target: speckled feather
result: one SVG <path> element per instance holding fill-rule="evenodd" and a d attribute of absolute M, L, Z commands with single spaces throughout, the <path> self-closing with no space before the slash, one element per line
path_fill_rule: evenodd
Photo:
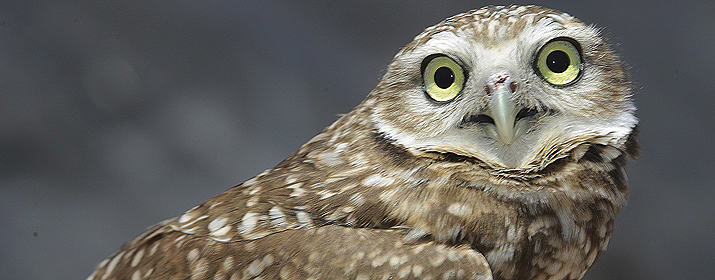
<path fill-rule="evenodd" d="M 504 40 L 545 18 L 563 25 L 584 25 L 567 14 L 534 6 L 513 7 L 489 7 L 456 16 L 426 30 L 398 54 L 380 83 L 364 102 L 323 131 L 278 165 L 188 211 L 181 216 L 164 222 L 127 244 L 118 252 L 100 264 L 90 279 L 490 279 L 579 279 L 606 247 L 613 230 L 614 217 L 628 198 L 624 165 L 627 157 L 637 155 L 638 145 L 635 139 L 635 124 L 628 123 L 627 133 L 621 135 L 618 129 L 604 133 L 595 130 L 575 135 L 549 137 L 522 165 L 509 167 L 456 150 L 417 147 L 400 137 L 409 133 L 419 135 L 435 122 L 427 116 L 413 115 L 398 93 L 417 82 L 406 59 L 439 32 L 476 33 L 472 39 L 483 44 L 490 40 Z M 610 74 L 609 83 L 600 86 L 600 93 L 581 109 L 597 111 L 602 115 L 618 115 L 617 111 L 631 110 L 629 85 L 618 60 L 599 38 L 594 44 L 584 44 L 584 59 L 599 71 Z M 406 127 L 410 117 L 425 122 Z M 568 111 L 567 105 L 555 109 Z"/>

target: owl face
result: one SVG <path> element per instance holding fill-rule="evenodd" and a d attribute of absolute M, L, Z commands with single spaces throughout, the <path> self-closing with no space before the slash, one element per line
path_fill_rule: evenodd
<path fill-rule="evenodd" d="M 588 146 L 594 144 L 621 146 L 637 122 L 626 75 L 618 59 L 600 37 L 597 30 L 564 13 L 533 6 L 529 7 L 489 7 L 455 16 L 427 29 L 396 55 L 383 78 L 363 104 L 373 107 L 370 116 L 380 133 L 416 154 L 433 153 L 456 155 L 476 159 L 498 170 L 541 170 L 551 162 L 568 156 L 579 157 Z M 380 107 L 372 104 L 389 104 Z"/>

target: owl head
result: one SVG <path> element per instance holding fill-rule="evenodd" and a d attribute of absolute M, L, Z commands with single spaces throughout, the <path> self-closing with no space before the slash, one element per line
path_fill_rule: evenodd
<path fill-rule="evenodd" d="M 599 31 L 565 13 L 534 6 L 513 6 L 509 7 L 488 7 L 457 15 L 425 30 L 395 56 L 384 76 L 362 105 L 371 107 L 369 115 L 378 133 L 414 154 L 447 154 L 477 160 L 496 170 L 539 171 L 558 159 L 569 157 L 579 158 L 592 145 L 600 145 L 618 150 L 623 149 L 628 136 L 637 124 L 628 79 L 619 59 L 599 35 Z"/>

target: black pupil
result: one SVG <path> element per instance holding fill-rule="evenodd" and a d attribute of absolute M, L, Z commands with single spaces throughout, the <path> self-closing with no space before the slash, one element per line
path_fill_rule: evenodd
<path fill-rule="evenodd" d="M 441 67 L 436 70 L 434 74 L 434 78 L 435 84 L 439 87 L 443 89 L 446 89 L 450 87 L 453 83 L 455 79 L 453 71 L 447 67 Z"/>
<path fill-rule="evenodd" d="M 567 70 L 567 69 L 570 64 L 570 60 L 568 56 L 564 51 L 557 50 L 550 53 L 547 57 L 546 63 L 548 68 L 552 71 L 556 73 L 561 73 Z"/>

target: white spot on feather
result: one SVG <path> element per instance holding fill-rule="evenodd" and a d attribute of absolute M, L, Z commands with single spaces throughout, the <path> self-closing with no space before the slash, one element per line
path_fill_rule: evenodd
<path fill-rule="evenodd" d="M 187 253 L 187 254 L 186 258 L 189 263 L 191 263 L 197 259 L 199 254 L 199 249 L 195 248 L 191 250 Z"/>
<path fill-rule="evenodd" d="M 191 228 L 187 228 L 189 229 L 183 228 L 182 227 L 181 232 L 188 234 L 192 234 L 196 233 L 197 228 L 195 227 Z"/>
<path fill-rule="evenodd" d="M 285 188 L 292 189 L 293 189 L 293 191 L 290 195 L 290 197 L 298 197 L 303 195 L 306 191 L 306 190 L 301 188 L 303 184 L 304 183 L 296 183 L 292 185 L 291 185 Z"/>
<path fill-rule="evenodd" d="M 121 258 L 125 253 L 126 252 L 121 252 L 113 258 L 112 259 L 107 266 L 105 273 L 102 277 L 102 279 L 106 279 L 112 272 L 113 270 L 121 259 Z"/>
<path fill-rule="evenodd" d="M 258 215 L 259 214 L 250 212 L 245 214 L 242 218 L 242 222 L 240 227 L 238 228 L 238 232 L 243 235 L 249 233 L 254 230 L 257 224 L 258 220 Z"/>
<path fill-rule="evenodd" d="M 144 249 L 139 249 L 135 254 L 131 262 L 131 266 L 134 267 L 137 265 L 142 258 L 144 254 Z"/>
<path fill-rule="evenodd" d="M 179 218 L 179 223 L 185 223 L 192 219 L 193 219 L 193 215 L 189 212 L 188 212 L 184 214 Z"/>
<path fill-rule="evenodd" d="M 429 260 L 430 264 L 434 267 L 437 267 L 441 265 L 446 260 L 446 256 L 443 252 L 439 252 L 433 256 Z"/>
<path fill-rule="evenodd" d="M 378 174 L 375 174 L 368 177 L 364 180 L 363 180 L 362 184 L 366 186 L 380 187 L 384 187 L 389 186 L 393 184 L 395 180 Z"/>
<path fill-rule="evenodd" d="M 372 267 L 376 268 L 384 264 L 388 260 L 389 256 L 390 255 L 386 254 L 385 255 L 374 257 L 371 263 Z"/>
<path fill-rule="evenodd" d="M 323 200 L 328 198 L 331 197 L 336 194 L 336 193 L 325 190 L 318 192 L 319 195 L 321 195 L 320 200 Z"/>
<path fill-rule="evenodd" d="M 389 261 L 390 266 L 394 269 L 396 269 L 400 266 L 405 263 L 409 260 L 409 257 L 407 255 L 403 255 L 401 256 L 392 256 Z"/>
<path fill-rule="evenodd" d="M 107 264 L 110 260 L 111 259 L 106 259 L 104 260 L 97 265 L 99 266 L 97 267 L 102 268 L 107 265 Z"/>
<path fill-rule="evenodd" d="M 159 243 L 157 241 L 157 243 L 153 245 L 150 249 L 149 253 L 150 257 L 152 255 L 157 251 Z"/>
<path fill-rule="evenodd" d="M 296 217 L 299 223 L 302 224 L 303 224 L 304 227 L 311 228 L 313 227 L 312 223 L 312 219 L 311 219 L 309 214 L 305 212 L 299 211 L 301 212 L 296 212 Z"/>
<path fill-rule="evenodd" d="M 335 149 L 337 153 L 342 153 L 348 146 L 348 144 L 343 142 L 344 143 L 338 143 L 340 144 L 336 145 L 336 147 Z"/>
<path fill-rule="evenodd" d="M 232 227 L 229 225 L 227 225 L 223 227 L 211 232 L 210 234 L 215 237 L 218 237 L 226 235 L 230 230 Z M 218 240 L 217 238 L 217 241 L 227 241 L 226 239 L 222 239 Z"/>
<path fill-rule="evenodd" d="M 197 222 L 207 218 L 209 217 L 206 214 L 187 223 L 182 225 L 180 230 L 185 233 L 192 233 L 195 231 L 195 227 L 194 229 L 187 229 Z"/>
<path fill-rule="evenodd" d="M 409 276 L 411 270 L 411 266 L 408 266 L 404 267 L 398 271 L 398 276 L 401 278 L 407 278 L 405 277 Z"/>
<path fill-rule="evenodd" d="M 447 211 L 447 212 L 456 216 L 465 217 L 463 216 L 468 216 L 472 214 L 472 209 L 468 206 L 461 203 L 453 203 L 448 206 Z"/>
<path fill-rule="evenodd" d="M 346 164 L 344 163 L 346 162 L 341 159 L 340 154 L 333 152 L 324 152 L 317 155 L 318 159 L 318 161 L 325 165 L 329 166 L 331 167 Z"/>
<path fill-rule="evenodd" d="M 234 260 L 232 256 L 228 256 L 224 261 L 222 264 L 222 267 L 221 267 L 223 271 L 228 271 L 232 269 L 234 265 Z"/>
<path fill-rule="evenodd" d="M 274 226 L 279 227 L 286 227 L 287 225 L 287 221 L 285 215 L 280 209 L 278 206 L 275 206 L 270 209 L 269 210 L 269 219 Z"/>
<path fill-rule="evenodd" d="M 412 268 L 412 273 L 413 273 L 415 277 L 420 277 L 423 271 L 423 266 L 419 265 L 414 265 Z"/>
<path fill-rule="evenodd" d="M 259 201 L 259 196 L 251 196 L 246 202 L 246 206 L 248 207 L 252 207 L 256 205 Z"/>
<path fill-rule="evenodd" d="M 201 259 L 196 262 L 196 263 L 192 268 L 192 273 L 191 278 L 192 280 L 205 279 L 204 277 L 206 273 L 207 273 L 209 269 L 208 262 L 206 259 Z"/>
<path fill-rule="evenodd" d="M 425 236 L 429 233 L 427 230 L 419 228 L 420 227 L 414 227 L 416 228 L 412 228 L 403 238 L 403 242 L 412 242 L 417 240 Z M 424 246 L 419 246 L 414 249 L 416 250 L 415 254 L 418 254 L 423 248 L 424 250 Z"/>
<path fill-rule="evenodd" d="M 259 192 L 262 188 L 259 186 L 254 186 L 256 187 L 252 187 L 248 194 L 248 195 L 252 196 Z"/>
<path fill-rule="evenodd" d="M 249 265 L 244 271 L 244 276 L 253 277 L 251 276 L 256 276 L 263 272 L 264 268 L 274 263 L 273 255 L 269 254 L 264 257 L 264 258 L 260 259 L 256 259 L 252 262 Z"/>
<path fill-rule="evenodd" d="M 243 185 L 245 187 L 249 187 L 255 185 L 257 182 L 258 177 L 256 177 L 258 176 L 254 177 L 244 182 Z"/>
<path fill-rule="evenodd" d="M 252 262 L 249 265 L 246 269 L 244 273 L 244 275 L 246 275 L 250 277 L 259 275 L 262 272 L 263 268 L 261 260 L 257 259 Z"/>
<path fill-rule="evenodd" d="M 228 221 L 228 219 L 224 217 L 222 217 L 214 220 L 208 224 L 208 230 L 211 232 L 213 232 L 225 226 Z"/>

